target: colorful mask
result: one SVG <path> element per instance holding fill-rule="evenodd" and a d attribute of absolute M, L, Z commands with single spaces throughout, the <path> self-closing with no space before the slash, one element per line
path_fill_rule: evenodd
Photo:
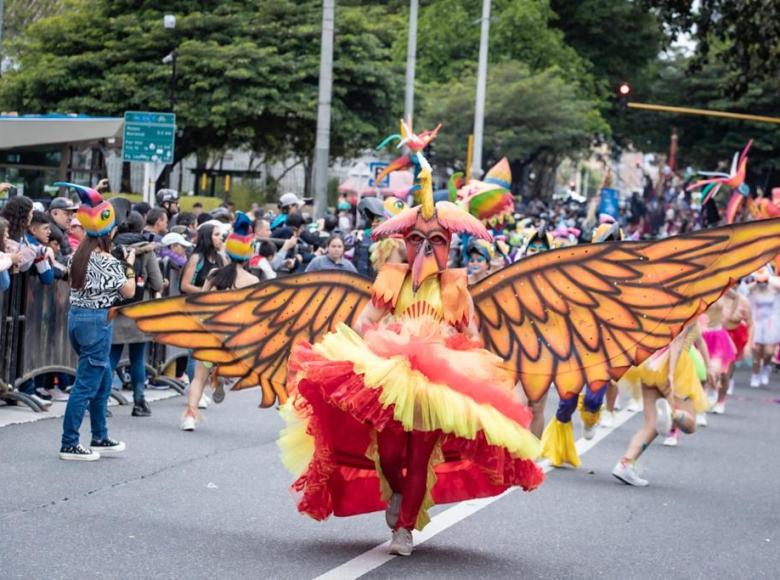
<path fill-rule="evenodd" d="M 465 233 L 491 242 L 492 238 L 481 222 L 451 202 L 439 202 L 434 204 L 433 198 L 431 168 L 421 153 L 416 153 L 420 165 L 419 182 L 414 189 L 419 189 L 421 205 L 407 209 L 375 228 L 373 234 L 374 238 L 378 239 L 397 234 L 403 235 L 406 245 L 408 261 L 411 265 L 412 286 L 415 293 L 424 280 L 446 270 L 452 233 Z"/>
<path fill-rule="evenodd" d="M 56 182 L 53 186 L 72 188 L 78 193 L 81 203 L 76 213 L 77 220 L 84 228 L 87 235 L 91 237 L 100 237 L 108 235 L 114 229 L 116 217 L 114 207 L 100 195 L 95 189 L 67 182 Z"/>

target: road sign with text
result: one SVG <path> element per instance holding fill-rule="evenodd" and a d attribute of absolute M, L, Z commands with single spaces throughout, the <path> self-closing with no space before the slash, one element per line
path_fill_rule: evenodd
<path fill-rule="evenodd" d="M 122 159 L 127 162 L 139 162 L 168 164 L 173 163 L 176 126 L 175 114 L 171 113 L 147 112 L 137 112 L 127 111 L 124 116 L 123 146 Z"/>

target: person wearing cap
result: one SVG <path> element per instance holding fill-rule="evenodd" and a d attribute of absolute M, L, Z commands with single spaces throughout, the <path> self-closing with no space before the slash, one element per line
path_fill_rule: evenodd
<path fill-rule="evenodd" d="M 484 240 L 476 239 L 472 238 L 467 245 L 467 265 L 468 281 L 469 285 L 475 284 L 488 276 L 491 271 L 491 263 L 495 255 L 495 250 L 491 243 Z"/>
<path fill-rule="evenodd" d="M 238 211 L 233 227 L 224 244 L 225 251 L 229 259 L 229 263 L 210 271 L 203 287 L 203 291 L 237 289 L 244 288 L 258 283 L 259 279 L 246 270 L 246 266 L 252 255 L 253 240 L 254 236 L 251 229 L 251 219 L 244 212 Z M 197 423 L 200 403 L 211 368 L 210 364 L 197 361 L 195 369 L 195 373 L 188 392 L 188 404 L 180 424 L 180 428 L 185 431 L 194 431 Z M 217 380 L 213 396 L 213 401 L 218 404 L 224 400 L 224 386 L 222 381 Z"/>
<path fill-rule="evenodd" d="M 112 388 L 112 371 L 109 360 L 114 322 L 109 317 L 109 309 L 122 300 L 134 297 L 136 290 L 135 273 L 130 265 L 135 261 L 134 250 L 129 251 L 124 263 L 111 254 L 112 242 L 116 229 L 114 208 L 93 189 L 69 183 L 54 184 L 76 190 L 82 202 L 76 214 L 87 235 L 72 258 L 70 268 L 70 309 L 68 319 L 68 333 L 71 344 L 79 357 L 75 381 L 71 390 L 65 412 L 59 457 L 64 460 L 93 461 L 105 454 L 119 453 L 125 449 L 125 444 L 109 437 L 106 419 L 108 398 Z M 88 408 L 90 413 L 92 440 L 90 448 L 79 443 L 81 423 Z"/>
<path fill-rule="evenodd" d="M 57 197 L 49 204 L 48 213 L 52 227 L 57 228 L 62 232 L 64 239 L 61 249 L 62 256 L 68 256 L 72 254 L 74 250 L 71 246 L 67 237 L 75 212 L 79 207 L 66 197 Z"/>
<path fill-rule="evenodd" d="M 161 259 L 167 258 L 179 268 L 183 268 L 187 262 L 187 250 L 193 247 L 192 243 L 185 239 L 183 235 L 179 233 L 172 232 L 165 235 L 161 240 L 162 248 L 160 254 Z"/>
<path fill-rule="evenodd" d="M 283 227 L 286 223 L 288 215 L 291 215 L 299 211 L 302 206 L 305 205 L 305 201 L 297 196 L 296 194 L 289 192 L 282 195 L 279 200 L 278 205 L 281 213 L 272 220 L 271 225 L 272 232 L 277 229 Z M 274 233 L 274 237 L 278 237 L 275 232 Z"/>

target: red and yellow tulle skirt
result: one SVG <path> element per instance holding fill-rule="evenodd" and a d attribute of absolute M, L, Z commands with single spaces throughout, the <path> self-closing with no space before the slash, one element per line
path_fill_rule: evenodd
<path fill-rule="evenodd" d="M 535 461 L 540 451 L 540 442 L 528 429 L 532 413 L 514 397 L 512 380 L 500 367 L 502 360 L 446 325 L 427 319 L 385 323 L 366 332 L 363 338 L 344 324 L 315 345 L 304 343 L 294 348 L 289 361 L 289 399 L 280 410 L 287 423 L 279 441 L 283 462 L 297 478 L 292 486 L 300 511 L 319 521 L 331 515 L 346 516 L 384 510 L 392 493 L 380 470 L 376 434 L 389 427 L 442 433 L 429 462 L 426 495 L 416 524 L 419 530 L 428 522 L 427 509 L 434 505 L 497 495 L 514 485 L 530 491 L 540 485 L 545 477 Z"/>

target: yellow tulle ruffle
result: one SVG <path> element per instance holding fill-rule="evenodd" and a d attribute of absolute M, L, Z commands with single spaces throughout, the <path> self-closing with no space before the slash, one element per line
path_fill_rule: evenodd
<path fill-rule="evenodd" d="M 584 406 L 585 394 L 581 393 L 578 399 L 578 409 L 583 423 L 586 428 L 591 428 L 597 425 L 600 420 L 600 408 L 593 412 L 588 410 Z"/>
<path fill-rule="evenodd" d="M 635 399 L 640 399 L 640 386 L 655 388 L 666 397 L 670 392 L 671 387 L 668 379 L 669 371 L 669 352 L 665 351 L 658 359 L 652 357 L 639 366 L 630 368 L 622 377 L 619 384 L 623 388 L 627 388 Z M 709 407 L 708 401 L 697 372 L 694 360 L 688 349 L 682 349 L 678 358 L 674 374 L 675 397 L 692 400 L 696 412 L 705 412 Z"/>
<path fill-rule="evenodd" d="M 576 468 L 580 466 L 581 462 L 576 450 L 573 427 L 572 422 L 562 423 L 554 416 L 545 429 L 542 436 L 542 457 L 549 460 L 553 466 L 558 467 L 566 463 Z"/>
<path fill-rule="evenodd" d="M 362 375 L 364 383 L 368 388 L 381 389 L 379 400 L 384 407 L 393 406 L 394 417 L 407 431 L 416 430 L 430 431 L 437 430 L 467 439 L 474 439 L 481 431 L 489 444 L 505 448 L 515 458 L 536 459 L 540 452 L 540 441 L 529 431 L 488 404 L 481 404 L 445 385 L 432 382 L 423 374 L 413 369 L 406 357 L 398 356 L 385 358 L 375 355 L 361 337 L 346 325 L 341 324 L 338 328 L 313 347 L 318 354 L 331 361 L 350 361 L 356 373 Z"/>

